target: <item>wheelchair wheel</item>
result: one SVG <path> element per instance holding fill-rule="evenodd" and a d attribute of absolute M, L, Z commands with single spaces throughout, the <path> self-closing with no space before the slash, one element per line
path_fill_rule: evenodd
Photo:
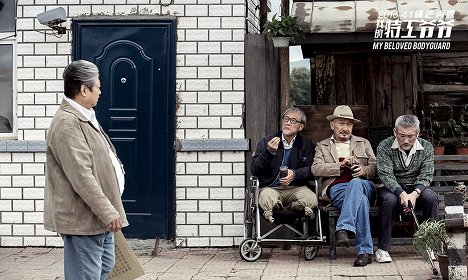
<path fill-rule="evenodd" d="M 239 247 L 240 255 L 245 261 L 252 262 L 257 260 L 260 256 L 262 252 L 262 248 L 260 246 L 257 241 L 251 238 L 246 238 L 248 239 L 243 240 Z"/>
<path fill-rule="evenodd" d="M 319 248 L 318 246 L 303 246 L 301 249 L 301 253 L 303 257 L 306 261 L 310 261 L 313 260 L 316 256 L 318 252 Z"/>

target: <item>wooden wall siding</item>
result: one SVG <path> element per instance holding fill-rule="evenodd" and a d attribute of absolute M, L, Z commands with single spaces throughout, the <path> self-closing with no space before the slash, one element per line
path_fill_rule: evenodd
<path fill-rule="evenodd" d="M 296 105 L 304 111 L 307 117 L 307 122 L 302 132 L 303 135 L 316 143 L 331 136 L 332 132 L 329 122 L 326 118 L 328 115 L 332 115 L 336 105 Z M 353 133 L 355 135 L 367 138 L 367 128 L 369 124 L 369 120 L 368 116 L 369 108 L 367 105 L 352 105 L 351 107 L 355 118 L 361 120 L 362 122 L 354 126 Z"/>
<path fill-rule="evenodd" d="M 463 52 L 422 53 L 423 76 L 424 83 L 431 84 L 437 84 L 441 85 L 448 84 L 459 84 L 468 85 L 468 52 Z"/>
<path fill-rule="evenodd" d="M 255 149 L 258 142 L 266 135 L 278 130 L 279 126 L 280 110 L 279 87 L 280 76 L 278 49 L 273 47 L 271 40 L 268 40 L 264 34 L 246 34 L 245 41 L 245 114 L 246 136 L 250 141 L 250 151 L 246 152 L 246 162 L 247 174 L 250 174 L 250 168 L 251 156 Z"/>

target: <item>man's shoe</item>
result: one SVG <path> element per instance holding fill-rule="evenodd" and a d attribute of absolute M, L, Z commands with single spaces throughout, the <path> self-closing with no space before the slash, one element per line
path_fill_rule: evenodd
<path fill-rule="evenodd" d="M 372 263 L 372 255 L 366 254 L 359 254 L 355 261 L 353 265 L 356 267 L 362 267 L 367 265 L 368 264 Z"/>
<path fill-rule="evenodd" d="M 378 249 L 375 253 L 376 261 L 379 263 L 387 263 L 392 262 L 392 259 L 388 252 L 389 251 L 381 250 L 383 249 Z"/>
<path fill-rule="evenodd" d="M 340 246 L 349 247 L 349 238 L 348 234 L 346 230 L 338 230 L 336 234 L 336 240 L 335 244 L 336 246 Z"/>

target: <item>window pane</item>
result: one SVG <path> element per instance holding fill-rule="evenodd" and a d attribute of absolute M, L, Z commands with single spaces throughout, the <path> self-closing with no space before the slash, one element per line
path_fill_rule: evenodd
<path fill-rule="evenodd" d="M 12 133 L 13 115 L 13 45 L 7 44 L 0 44 L 0 133 Z"/>
<path fill-rule="evenodd" d="M 15 25 L 16 9 L 15 0 L 0 0 L 0 32 L 15 32 Z"/>

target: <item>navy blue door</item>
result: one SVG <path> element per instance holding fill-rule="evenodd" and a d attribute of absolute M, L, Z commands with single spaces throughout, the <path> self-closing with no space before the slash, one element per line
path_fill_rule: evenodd
<path fill-rule="evenodd" d="M 73 25 L 73 60 L 84 59 L 95 63 L 99 67 L 102 94 L 96 107 L 97 118 L 116 146 L 118 154 L 125 166 L 125 190 L 122 197 L 130 225 L 123 230 L 127 237 L 149 238 L 159 237 L 174 238 L 174 153 L 173 149 L 174 135 L 175 85 L 175 31 L 176 25 L 174 20 L 140 20 L 136 21 L 124 20 L 74 20 Z"/>

